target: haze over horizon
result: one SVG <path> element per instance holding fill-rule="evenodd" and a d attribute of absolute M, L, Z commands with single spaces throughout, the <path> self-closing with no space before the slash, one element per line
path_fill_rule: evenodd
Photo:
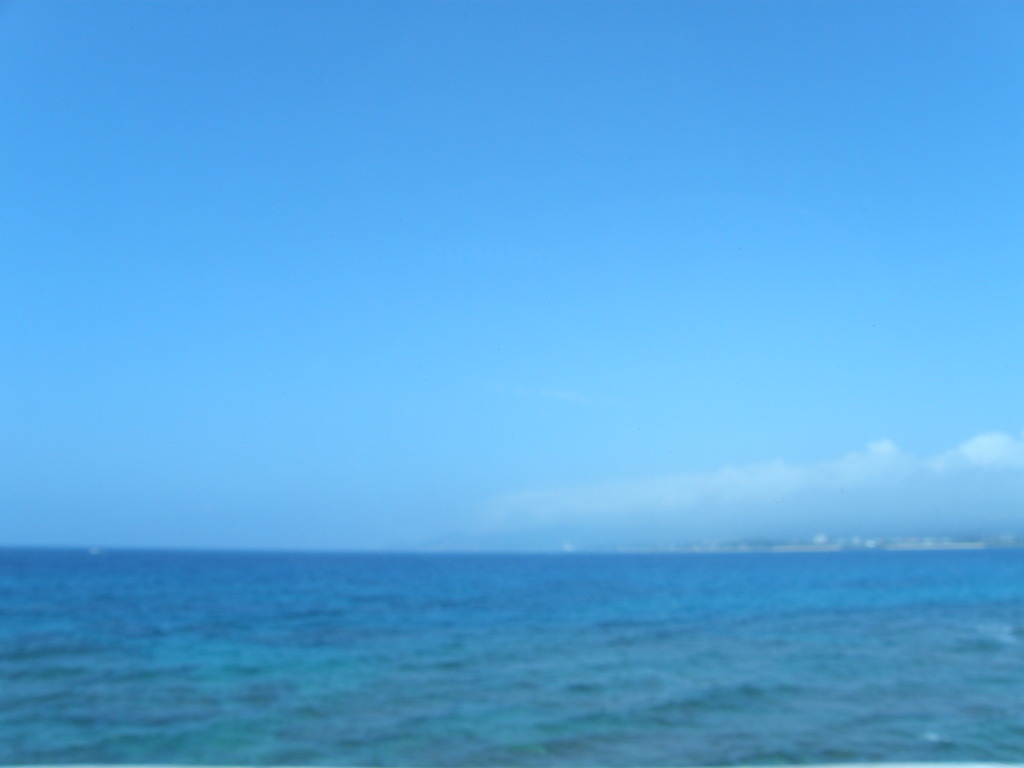
<path fill-rule="evenodd" d="M 0 545 L 328 549 L 543 549 L 654 545 L 720 538 L 1024 533 L 1024 256 L 1024 49 L 1024 6 L 1009 2 L 403 3 L 52 2 L 0 4 L 0 243 Z"/>

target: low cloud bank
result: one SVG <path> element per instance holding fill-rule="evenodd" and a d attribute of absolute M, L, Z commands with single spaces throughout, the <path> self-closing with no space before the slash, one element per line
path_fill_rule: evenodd
<path fill-rule="evenodd" d="M 962 533 L 1024 532 L 1024 438 L 996 432 L 977 435 L 946 452 L 924 457 L 905 453 L 889 440 L 872 441 L 866 448 L 829 461 L 804 465 L 776 461 L 579 487 L 517 493 L 493 499 L 486 508 L 484 526 L 491 535 L 530 539 L 530 534 L 555 534 L 595 545 L 648 543 L 652 538 L 681 542 L 710 538 L 753 536 L 803 536 L 825 531 L 833 535 L 946 535 Z"/>

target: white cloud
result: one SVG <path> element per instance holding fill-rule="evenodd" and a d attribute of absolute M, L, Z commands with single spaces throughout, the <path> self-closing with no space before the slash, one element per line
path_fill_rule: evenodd
<path fill-rule="evenodd" d="M 951 451 L 936 457 L 932 462 L 933 467 L 937 472 L 949 471 L 968 466 L 989 469 L 1024 469 L 1024 440 L 1015 438 L 1004 433 L 993 432 L 979 435 L 967 440 Z"/>
<path fill-rule="evenodd" d="M 641 521 L 663 527 L 677 522 L 697 534 L 758 532 L 770 524 L 835 523 L 844 528 L 871 517 L 878 526 L 893 516 L 925 520 L 928 513 L 948 521 L 953 503 L 966 507 L 1005 510 L 1008 501 L 1024 512 L 1024 440 L 1000 432 L 975 436 L 951 450 L 932 456 L 916 456 L 902 451 L 890 440 L 879 440 L 839 458 L 818 463 L 796 464 L 780 460 L 577 487 L 519 492 L 494 499 L 486 506 L 486 525 L 491 531 L 552 527 L 598 527 L 608 530 Z"/>

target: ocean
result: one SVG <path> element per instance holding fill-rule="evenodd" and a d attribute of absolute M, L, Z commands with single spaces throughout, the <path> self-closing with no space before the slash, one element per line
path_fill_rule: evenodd
<path fill-rule="evenodd" d="M 1023 761 L 1024 748 L 1024 550 L 823 553 L 471 555 L 243 553 L 0 549 L 0 764 L 107 763 L 111 764 L 407 766 L 635 766 L 754 765 L 886 761 Z"/>

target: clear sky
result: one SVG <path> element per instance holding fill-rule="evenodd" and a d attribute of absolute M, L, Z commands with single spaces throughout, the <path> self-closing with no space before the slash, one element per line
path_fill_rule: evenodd
<path fill-rule="evenodd" d="M 183 2 L 43 2 L 0 4 L 0 544 L 316 548 L 542 548 L 656 544 L 733 537 L 1024 531 L 1024 9 L 1018 2 Z"/>

